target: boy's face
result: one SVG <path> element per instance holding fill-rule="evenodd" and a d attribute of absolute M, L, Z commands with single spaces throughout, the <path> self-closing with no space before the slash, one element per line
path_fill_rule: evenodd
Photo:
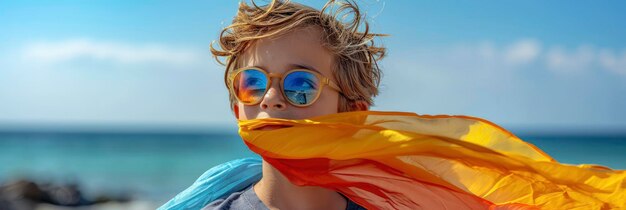
<path fill-rule="evenodd" d="M 322 45 L 320 40 L 321 32 L 318 28 L 307 28 L 305 29 L 297 30 L 278 37 L 264 38 L 259 40 L 242 54 L 240 67 L 249 67 L 253 66 L 261 68 L 270 73 L 282 74 L 293 69 L 300 69 L 304 66 L 313 71 L 317 70 L 321 74 L 337 83 L 334 79 L 331 68 L 333 64 L 332 55 Z M 327 86 L 324 86 L 318 99 L 312 105 L 305 107 L 297 107 L 288 103 L 281 92 L 280 83 L 280 78 L 274 77 L 269 88 L 261 102 L 255 105 L 245 105 L 237 101 L 234 108 L 235 114 L 240 120 L 266 118 L 301 119 L 328 114 L 337 113 L 339 97 L 339 93 Z"/>

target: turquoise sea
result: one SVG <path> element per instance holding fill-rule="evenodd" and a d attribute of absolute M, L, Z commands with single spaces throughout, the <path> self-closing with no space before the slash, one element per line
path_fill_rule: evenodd
<path fill-rule="evenodd" d="M 256 155 L 249 151 L 235 132 L 191 134 L 125 133 L 104 133 L 4 132 L 0 135 L 0 183 L 21 178 L 27 178 L 44 182 L 61 183 L 77 182 L 86 194 L 112 193 L 131 196 L 135 198 L 157 202 L 163 202 L 193 183 L 195 179 L 210 167 L 229 160 Z M 626 135 L 518 135 L 523 139 L 534 144 L 561 162 L 574 164 L 591 163 L 603 165 L 616 169 L 626 169 Z"/>

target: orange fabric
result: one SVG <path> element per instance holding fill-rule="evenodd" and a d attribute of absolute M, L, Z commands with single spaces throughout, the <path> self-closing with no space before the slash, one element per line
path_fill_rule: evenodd
<path fill-rule="evenodd" d="M 477 118 L 464 116 L 433 116 L 417 115 L 413 113 L 364 111 L 333 114 L 304 120 L 262 119 L 240 121 L 240 134 L 247 145 L 296 184 L 326 187 L 339 191 L 354 201 L 370 209 L 605 209 L 626 208 L 626 170 L 616 170 L 594 165 L 569 165 L 559 163 L 536 147 L 521 140 L 509 132 L 488 121 Z M 267 131 L 254 130 L 266 125 L 282 125 L 291 127 Z"/>

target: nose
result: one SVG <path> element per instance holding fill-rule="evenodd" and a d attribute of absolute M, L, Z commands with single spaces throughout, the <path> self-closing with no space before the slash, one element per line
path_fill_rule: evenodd
<path fill-rule="evenodd" d="M 282 110 L 286 109 L 286 104 L 278 86 L 278 81 L 274 82 L 273 80 L 272 84 L 260 103 L 261 109 L 266 110 Z"/>

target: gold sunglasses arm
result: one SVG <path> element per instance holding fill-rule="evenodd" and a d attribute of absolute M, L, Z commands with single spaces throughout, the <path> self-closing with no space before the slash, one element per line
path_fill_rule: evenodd
<path fill-rule="evenodd" d="M 323 78 L 323 83 L 327 85 L 335 90 L 340 93 L 342 93 L 341 89 L 332 81 L 331 80 L 327 78 Z"/>

